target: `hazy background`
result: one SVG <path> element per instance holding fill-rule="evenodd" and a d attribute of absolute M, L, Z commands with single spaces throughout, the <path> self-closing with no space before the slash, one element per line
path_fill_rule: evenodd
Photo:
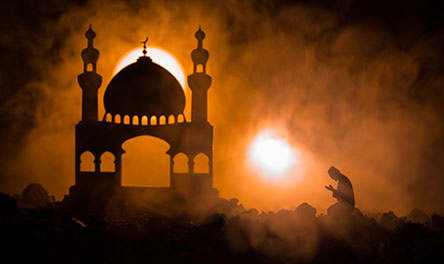
<path fill-rule="evenodd" d="M 237 197 L 245 206 L 265 210 L 291 209 L 305 201 L 322 211 L 335 201 L 323 186 L 333 183 L 327 175 L 328 166 L 334 165 L 350 178 L 354 186 L 357 207 L 374 212 L 392 210 L 399 214 L 406 214 L 415 207 L 430 212 L 444 213 L 444 138 L 444 90 L 444 39 L 443 2 L 437 1 L 315 1 L 52 1 L 2 1 L 0 5 L 0 163 L 1 169 L 0 190 L 19 194 L 30 182 L 39 182 L 60 200 L 74 182 L 74 126 L 81 118 L 81 90 L 77 83 L 77 76 L 83 69 L 80 51 L 87 46 L 84 33 L 91 23 L 96 33 L 95 46 L 101 53 L 97 70 L 104 80 L 99 92 L 99 118 L 104 114 L 102 102 L 104 91 L 112 76 L 113 69 L 120 58 L 148 35 L 150 44 L 169 50 L 182 64 L 187 75 L 192 71 L 190 53 L 197 45 L 193 34 L 201 24 L 206 35 L 203 46 L 211 52 L 206 72 L 214 78 L 209 93 L 209 119 L 214 128 L 214 184 L 224 198 Z M 299 150 L 302 162 L 281 182 L 263 181 L 258 172 L 248 166 L 246 154 L 249 144 L 256 134 L 265 129 L 272 129 Z M 148 154 L 138 165 L 143 167 L 149 157 L 165 150 L 158 141 L 160 150 L 150 150 L 148 141 L 133 139 L 123 159 Z M 190 117 L 190 93 L 188 89 L 186 115 Z M 123 167 L 125 177 L 132 177 Z"/>

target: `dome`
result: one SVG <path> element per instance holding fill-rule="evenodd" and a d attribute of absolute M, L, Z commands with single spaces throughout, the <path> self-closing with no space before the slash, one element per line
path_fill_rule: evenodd
<path fill-rule="evenodd" d="M 151 116 L 154 115 L 158 116 L 163 115 L 167 116 L 172 114 L 177 115 L 182 114 L 185 106 L 185 96 L 182 87 L 174 76 L 164 68 L 154 62 L 148 57 L 141 57 L 134 63 L 129 65 L 116 74 L 109 84 L 105 92 L 104 99 L 105 109 L 107 113 L 125 115 Z"/>

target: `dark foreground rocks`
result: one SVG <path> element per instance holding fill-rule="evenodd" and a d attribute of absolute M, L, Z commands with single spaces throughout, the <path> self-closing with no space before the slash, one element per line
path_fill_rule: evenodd
<path fill-rule="evenodd" d="M 36 192 L 42 194 L 25 203 L 22 197 L 0 193 L 0 228 L 3 262 L 60 263 L 444 263 L 444 218 L 439 215 L 428 216 L 419 211 L 415 211 L 407 217 L 398 217 L 392 212 L 376 215 L 364 215 L 357 210 L 351 215 L 338 216 L 324 215 L 316 215 L 316 209 L 305 203 L 293 210 L 286 210 L 259 214 L 257 210 L 241 210 L 237 200 L 226 201 L 222 203 L 227 213 L 219 212 L 195 219 L 188 217 L 173 218 L 142 210 L 124 214 L 96 215 L 92 214 L 82 215 L 64 210 L 56 202 L 45 199 L 38 187 Z"/>

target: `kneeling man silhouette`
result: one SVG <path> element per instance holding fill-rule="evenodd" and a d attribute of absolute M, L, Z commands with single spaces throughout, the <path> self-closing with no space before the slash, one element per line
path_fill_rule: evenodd
<path fill-rule="evenodd" d="M 334 180 L 339 182 L 336 189 L 331 185 L 324 187 L 328 190 L 332 192 L 332 196 L 337 199 L 337 203 L 331 206 L 327 209 L 328 214 L 333 213 L 333 211 L 346 209 L 347 211 L 352 212 L 354 208 L 355 204 L 353 189 L 352 185 L 349 179 L 344 175 L 336 168 L 333 166 L 328 170 L 329 176 Z"/>

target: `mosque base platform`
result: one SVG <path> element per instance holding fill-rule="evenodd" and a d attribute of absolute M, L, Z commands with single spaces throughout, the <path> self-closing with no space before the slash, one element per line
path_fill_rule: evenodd
<path fill-rule="evenodd" d="M 133 187 L 127 186 L 117 187 L 113 189 L 106 188 L 102 189 L 95 188 L 94 190 L 86 188 L 80 188 L 77 186 L 71 186 L 69 195 L 65 196 L 62 202 L 62 207 L 70 211 L 84 214 L 109 215 L 117 214 L 124 215 L 142 211 L 152 213 L 173 217 L 192 215 L 194 216 L 203 214 L 220 201 L 218 189 L 212 188 L 200 188 L 199 190 L 181 189 L 167 187 L 163 188 L 159 187 Z"/>

